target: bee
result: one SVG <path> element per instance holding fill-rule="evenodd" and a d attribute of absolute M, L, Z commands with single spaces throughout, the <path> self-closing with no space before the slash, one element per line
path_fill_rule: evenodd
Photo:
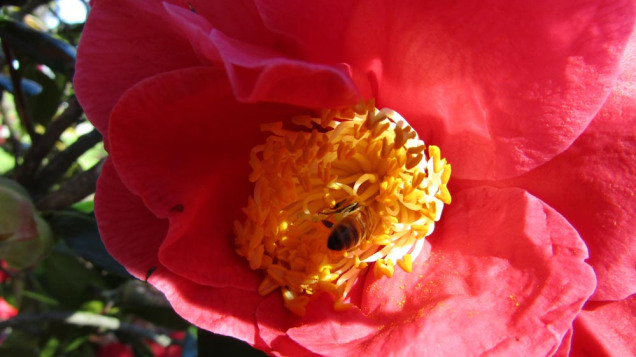
<path fill-rule="evenodd" d="M 340 216 L 336 224 L 326 219 L 321 222 L 328 228 L 332 228 L 327 240 L 327 245 L 328 249 L 336 251 L 347 250 L 356 246 L 363 240 L 367 238 L 375 229 L 375 225 L 368 207 L 363 206 L 356 202 L 343 206 L 344 200 L 336 204 L 334 208 L 330 213 L 337 217 Z"/>

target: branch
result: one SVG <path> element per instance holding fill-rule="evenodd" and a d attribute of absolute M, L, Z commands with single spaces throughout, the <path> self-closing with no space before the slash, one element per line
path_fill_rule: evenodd
<path fill-rule="evenodd" d="M 16 180 L 24 186 L 30 187 L 33 183 L 33 176 L 40 166 L 43 159 L 47 156 L 63 132 L 71 125 L 80 119 L 83 113 L 82 109 L 77 101 L 75 97 L 71 97 L 68 102 L 67 109 L 48 125 L 44 134 L 39 138 L 38 142 L 33 144 L 26 154 L 23 163 L 16 172 Z"/>
<path fill-rule="evenodd" d="M 109 330 L 118 331 L 143 337 L 151 340 L 164 347 L 169 346 L 172 342 L 171 338 L 166 335 L 156 333 L 133 324 L 123 322 L 114 317 L 84 312 L 46 312 L 44 313 L 21 313 L 20 315 L 4 321 L 0 321 L 0 330 L 10 327 L 18 327 L 24 325 L 40 323 L 47 321 L 52 321 L 65 323 L 71 325 L 94 327 Z"/>
<path fill-rule="evenodd" d="M 92 193 L 94 193 L 96 188 L 96 183 L 105 160 L 103 158 L 89 170 L 77 175 L 61 185 L 59 189 L 53 192 L 36 202 L 36 206 L 38 210 L 57 210 L 69 207 L 71 205 L 79 201 Z"/>
<path fill-rule="evenodd" d="M 9 132 L 8 142 L 10 143 L 14 160 L 14 169 L 18 167 L 19 162 L 19 158 L 22 151 L 22 145 L 17 135 L 10 124 L 5 111 L 4 106 L 0 105 L 0 117 L 2 118 L 2 122 Z M 2 94 L 0 94 L 0 102 L 2 99 Z"/>
<path fill-rule="evenodd" d="M 13 56 L 6 40 L 2 37 L 2 46 L 8 68 L 9 68 L 10 76 L 13 88 L 13 92 L 16 109 L 21 122 L 29 136 L 32 143 L 36 143 L 39 139 L 32 122 L 29 117 L 26 108 L 26 102 L 24 96 L 20 75 L 13 65 Z"/>
<path fill-rule="evenodd" d="M 103 139 L 97 130 L 94 130 L 80 137 L 71 145 L 63 151 L 54 156 L 47 165 L 37 172 L 34 179 L 35 189 L 35 196 L 43 195 L 73 164 L 80 156 L 93 147 Z"/>

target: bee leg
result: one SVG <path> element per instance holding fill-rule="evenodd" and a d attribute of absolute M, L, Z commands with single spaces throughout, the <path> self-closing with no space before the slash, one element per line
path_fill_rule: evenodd
<path fill-rule="evenodd" d="M 335 211 L 337 211 L 346 201 L 346 199 L 344 199 L 336 203 L 332 209 Z"/>
<path fill-rule="evenodd" d="M 355 211 L 359 208 L 359 202 L 355 202 L 344 208 L 343 207 L 342 211 L 347 213 L 351 213 Z"/>
<path fill-rule="evenodd" d="M 330 221 L 326 220 L 323 220 L 321 221 L 324 226 L 328 228 L 332 228 L 334 225 L 334 223 Z"/>

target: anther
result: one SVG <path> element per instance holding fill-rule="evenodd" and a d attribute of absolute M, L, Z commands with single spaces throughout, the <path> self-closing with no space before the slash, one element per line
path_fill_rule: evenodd
<path fill-rule="evenodd" d="M 417 134 L 399 114 L 389 109 L 377 110 L 373 100 L 352 107 L 338 110 L 322 110 L 319 117 L 299 116 L 291 120 L 300 130 L 283 129 L 282 122 L 261 125 L 262 129 L 271 133 L 264 144 L 254 148 L 250 154 L 249 163 L 252 170 L 250 180 L 256 185 L 243 210 L 246 217 L 244 222 L 234 224 L 237 253 L 246 258 L 251 269 L 263 271 L 264 278 L 257 291 L 263 295 L 280 290 L 286 308 L 298 315 L 304 314 L 311 297 L 321 291 L 334 295 L 334 309 L 338 311 L 352 307 L 346 298 L 357 278 L 372 264 L 375 276 L 393 277 L 395 264 L 409 273 L 423 246 L 423 239 L 431 233 L 445 203 L 450 203 L 451 198 L 447 185 L 450 175 L 450 165 L 440 158 L 439 148 L 429 145 L 427 158 L 426 147 Z"/>

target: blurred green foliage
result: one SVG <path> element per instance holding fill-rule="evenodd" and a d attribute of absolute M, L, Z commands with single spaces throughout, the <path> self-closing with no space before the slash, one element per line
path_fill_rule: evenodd
<path fill-rule="evenodd" d="M 9 305 L 0 305 L 0 356 L 93 356 L 97 355 L 144 356 L 163 353 L 193 356 L 197 354 L 194 329 L 174 312 L 161 293 L 145 283 L 132 278 L 107 252 L 100 238 L 93 212 L 93 195 L 97 178 L 106 154 L 99 134 L 87 120 L 73 94 L 72 82 L 75 60 L 75 51 L 84 22 L 67 23 L 60 15 L 59 3 L 53 1 L 0 1 L 0 168 L 0 298 Z M 76 0 L 79 12 L 90 10 L 88 4 Z"/>
<path fill-rule="evenodd" d="M 190 325 L 174 312 L 162 294 L 146 283 L 135 279 L 109 255 L 101 241 L 93 212 L 96 181 L 106 156 L 100 135 L 87 120 L 73 94 L 72 82 L 75 60 L 75 50 L 83 28 L 84 18 L 70 22 L 62 18 L 60 3 L 74 1 L 75 13 L 86 13 L 90 10 L 87 0 L 0 0 L 0 183 L 0 213 L 4 216 L 0 220 L 0 356 L 151 356 L 156 353 L 163 356 L 263 356 L 263 353 L 236 339 L 213 334 Z"/>

